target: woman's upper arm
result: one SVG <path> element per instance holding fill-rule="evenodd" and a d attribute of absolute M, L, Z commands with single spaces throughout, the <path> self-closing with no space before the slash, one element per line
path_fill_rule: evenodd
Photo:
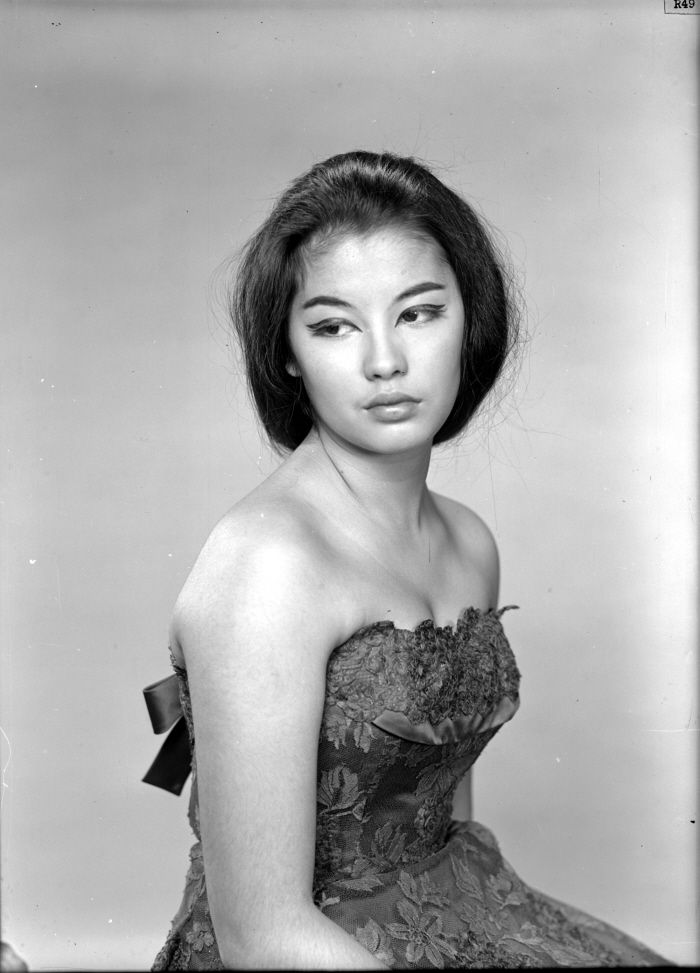
<path fill-rule="evenodd" d="M 326 662 L 335 635 L 319 607 L 319 578 L 312 559 L 296 545 L 268 537 L 258 544 L 236 547 L 197 575 L 177 610 L 176 633 L 185 656 L 193 708 L 202 837 L 210 907 L 219 939 L 245 947 L 260 932 L 275 927 L 281 935 L 285 924 L 294 921 L 294 910 L 310 906 L 315 848 L 316 774 L 317 746 L 324 699 Z"/>

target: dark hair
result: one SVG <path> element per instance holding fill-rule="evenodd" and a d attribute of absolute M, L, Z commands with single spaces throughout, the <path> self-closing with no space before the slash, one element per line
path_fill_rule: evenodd
<path fill-rule="evenodd" d="M 232 320 L 244 353 L 249 385 L 259 416 L 272 442 L 292 450 L 305 438 L 313 423 L 312 410 L 301 379 L 290 375 L 286 367 L 292 357 L 288 341 L 288 313 L 303 271 L 303 246 L 340 231 L 367 232 L 395 222 L 431 237 L 440 245 L 457 279 L 465 310 L 461 379 L 453 409 L 434 439 L 436 444 L 458 435 L 494 385 L 515 342 L 517 324 L 500 258 L 485 228 L 470 205 L 419 162 L 409 157 L 358 151 L 334 156 L 317 164 L 293 182 L 279 198 L 270 215 L 244 248 L 230 302 Z"/>

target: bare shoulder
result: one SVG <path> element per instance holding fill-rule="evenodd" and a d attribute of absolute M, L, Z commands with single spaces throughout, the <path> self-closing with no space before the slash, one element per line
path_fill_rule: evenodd
<path fill-rule="evenodd" d="M 266 631 L 285 630 L 291 633 L 306 627 L 306 646 L 316 640 L 323 644 L 332 643 L 335 636 L 333 616 L 323 608 L 333 602 L 325 589 L 332 581 L 328 571 L 329 553 L 323 537 L 314 527 L 309 511 L 287 497 L 284 503 L 262 491 L 254 491 L 226 514 L 212 530 L 177 600 L 171 627 L 171 641 L 174 654 L 189 657 L 191 652 L 214 651 L 214 646 L 250 644 L 249 639 L 236 642 L 235 633 L 254 633 L 264 621 Z"/>
<path fill-rule="evenodd" d="M 492 532 L 483 519 L 470 508 L 455 500 L 433 492 L 432 497 L 443 520 L 447 526 L 454 543 L 463 558 L 471 564 L 483 578 L 488 588 L 493 594 L 494 603 L 497 597 L 499 581 L 499 555 L 497 545 Z"/>
<path fill-rule="evenodd" d="M 458 501 L 436 493 L 431 494 L 442 516 L 459 543 L 467 545 L 475 556 L 482 556 L 489 558 L 497 555 L 497 547 L 492 532 L 485 522 L 475 511 Z"/>

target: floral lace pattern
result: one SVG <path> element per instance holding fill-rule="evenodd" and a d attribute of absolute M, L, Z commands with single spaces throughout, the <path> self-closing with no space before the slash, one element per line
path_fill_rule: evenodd
<path fill-rule="evenodd" d="M 224 970 L 217 946 L 206 893 L 206 883 L 201 848 L 199 841 L 190 850 L 190 865 L 187 875 L 183 900 L 164 945 L 156 956 L 152 969 L 157 970 Z"/>
<path fill-rule="evenodd" d="M 504 610 L 483 612 L 470 608 L 464 611 L 455 626 L 438 627 L 430 620 L 423 621 L 414 630 L 398 629 L 390 622 L 378 622 L 357 632 L 331 655 L 327 671 L 326 707 L 322 731 L 338 745 L 345 742 L 345 734 L 353 723 L 364 726 L 385 710 L 404 713 L 410 722 L 437 724 L 455 714 L 488 713 L 504 695 L 517 700 L 520 675 L 500 622 Z M 354 725 L 355 742 L 366 750 L 369 745 L 363 730 Z"/>
<path fill-rule="evenodd" d="M 654 965 L 664 960 L 615 929 L 527 887 L 502 857 L 491 831 L 474 822 L 456 824 L 450 816 L 455 788 L 498 729 L 517 709 L 519 673 L 500 622 L 502 612 L 466 609 L 454 627 L 438 627 L 428 620 L 410 631 L 381 621 L 359 631 L 332 653 L 328 663 L 325 707 L 319 735 L 314 898 L 317 907 L 390 968 L 503 967 Z M 184 900 L 153 969 L 221 969 L 221 962 L 209 913 L 200 843 L 193 847 Z M 195 750 L 186 672 L 177 666 L 182 706 Z M 189 819 L 199 838 L 195 759 Z"/>

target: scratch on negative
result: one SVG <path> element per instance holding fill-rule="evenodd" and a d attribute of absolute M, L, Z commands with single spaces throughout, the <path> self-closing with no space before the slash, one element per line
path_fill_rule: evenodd
<path fill-rule="evenodd" d="M 2 767 L 0 772 L 1 776 L 0 807 L 1 807 L 4 800 L 5 789 L 9 787 L 5 780 L 5 774 L 11 762 L 11 746 L 10 741 L 1 725 L 0 727 L 0 732 L 7 743 L 8 751 L 8 755 L 7 760 Z"/>
<path fill-rule="evenodd" d="M 676 733 L 693 733 L 700 732 L 700 728 L 696 727 L 681 727 L 683 728 L 672 729 L 650 730 L 646 730 L 646 732 L 655 733 L 661 733 L 665 734 Z"/>

